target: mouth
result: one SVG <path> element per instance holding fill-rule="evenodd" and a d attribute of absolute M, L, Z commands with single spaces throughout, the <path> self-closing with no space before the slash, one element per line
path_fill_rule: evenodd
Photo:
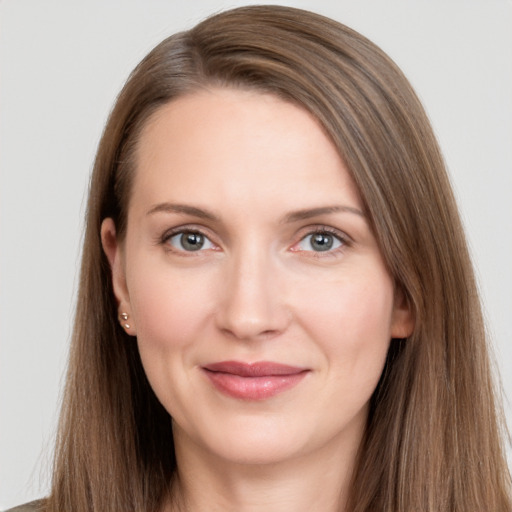
<path fill-rule="evenodd" d="M 304 368 L 266 361 L 251 363 L 246 363 L 234 361 L 225 361 L 206 365 L 201 368 L 215 388 L 224 394 L 234 398 L 246 400 L 263 400 L 281 393 L 297 385 L 306 375 L 310 370 Z"/>

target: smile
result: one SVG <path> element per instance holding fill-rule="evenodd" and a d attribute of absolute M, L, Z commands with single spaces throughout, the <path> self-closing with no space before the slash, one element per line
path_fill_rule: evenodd
<path fill-rule="evenodd" d="M 205 365 L 202 369 L 215 388 L 225 394 L 234 398 L 249 400 L 263 400 L 272 397 L 293 387 L 299 383 L 309 371 L 308 369 L 271 362 L 258 362 L 250 364 L 236 361 L 227 361 Z"/>

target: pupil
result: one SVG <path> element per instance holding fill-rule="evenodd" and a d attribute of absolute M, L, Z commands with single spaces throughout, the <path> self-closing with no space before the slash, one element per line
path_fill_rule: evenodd
<path fill-rule="evenodd" d="M 331 249 L 333 245 L 333 237 L 330 235 L 323 234 L 315 234 L 312 238 L 311 244 L 313 248 L 317 251 L 326 251 Z"/>
<path fill-rule="evenodd" d="M 204 238 L 202 234 L 196 233 L 184 233 L 181 237 L 181 243 L 184 249 L 188 251 L 196 251 L 202 248 L 204 242 Z"/>

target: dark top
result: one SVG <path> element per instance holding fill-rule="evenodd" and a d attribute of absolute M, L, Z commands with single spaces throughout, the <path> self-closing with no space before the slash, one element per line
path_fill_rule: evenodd
<path fill-rule="evenodd" d="M 44 500 L 37 500 L 32 502 L 12 508 L 4 512 L 40 512 L 43 510 Z"/>

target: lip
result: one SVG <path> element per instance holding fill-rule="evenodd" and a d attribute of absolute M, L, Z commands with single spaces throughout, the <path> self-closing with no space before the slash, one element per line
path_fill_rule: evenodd
<path fill-rule="evenodd" d="M 277 395 L 297 385 L 305 376 L 310 371 L 306 368 L 281 364 L 280 363 L 263 361 L 252 363 L 233 361 L 223 361 L 202 366 L 202 370 L 216 389 L 229 396 L 240 399 L 249 400 L 263 400 Z"/>

